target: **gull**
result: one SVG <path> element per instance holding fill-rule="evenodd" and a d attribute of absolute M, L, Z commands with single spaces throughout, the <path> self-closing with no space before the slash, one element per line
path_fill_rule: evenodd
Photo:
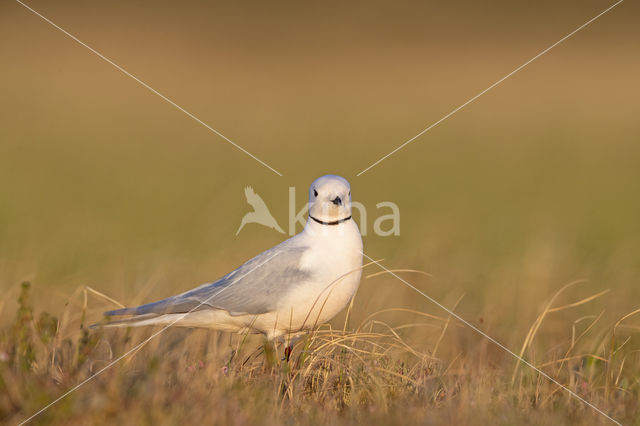
<path fill-rule="evenodd" d="M 298 335 L 330 320 L 347 306 L 356 292 L 360 282 L 363 256 L 361 235 L 357 225 L 352 218 L 350 185 L 345 178 L 335 175 L 326 175 L 315 180 L 310 187 L 308 219 L 303 230 L 298 234 L 263 252 L 217 280 L 172 297 L 139 306 L 114 310 L 104 313 L 109 317 L 128 316 L 98 325 L 110 327 L 146 326 L 150 325 L 200 327 L 239 333 L 262 333 L 269 341 L 288 335 Z"/>
<path fill-rule="evenodd" d="M 253 207 L 254 211 L 246 214 L 242 218 L 240 226 L 235 234 L 238 235 L 242 228 L 248 223 L 257 223 L 276 230 L 281 233 L 284 233 L 271 213 L 262 198 L 249 186 L 245 188 L 245 196 L 248 204 L 249 204 Z"/>

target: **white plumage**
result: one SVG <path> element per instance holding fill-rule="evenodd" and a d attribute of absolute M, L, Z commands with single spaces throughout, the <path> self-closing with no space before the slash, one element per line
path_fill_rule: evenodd
<path fill-rule="evenodd" d="M 233 332 L 259 332 L 271 339 L 285 334 L 301 332 L 329 320 L 346 307 L 356 291 L 360 282 L 362 262 L 362 241 L 358 227 L 351 217 L 351 197 L 349 183 L 342 177 L 328 174 L 314 181 L 309 190 L 309 218 L 302 232 L 253 258 L 215 282 L 205 284 L 190 291 L 149 304 L 107 312 L 108 316 L 129 316 L 101 325 L 113 326 L 174 325 L 192 327 L 204 327 Z"/>

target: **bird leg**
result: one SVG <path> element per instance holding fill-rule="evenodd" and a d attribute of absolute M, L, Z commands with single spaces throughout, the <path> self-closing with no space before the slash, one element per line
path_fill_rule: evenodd
<path fill-rule="evenodd" d="M 284 351 L 284 356 L 283 361 L 289 362 L 293 349 L 294 344 L 300 339 L 303 334 L 301 333 L 294 333 L 296 334 L 291 334 L 286 337 L 282 336 L 282 343 L 286 345 Z"/>
<path fill-rule="evenodd" d="M 284 360 L 287 362 L 289 362 L 293 347 L 292 343 L 291 345 L 290 343 L 289 345 L 285 347 L 284 354 Z"/>

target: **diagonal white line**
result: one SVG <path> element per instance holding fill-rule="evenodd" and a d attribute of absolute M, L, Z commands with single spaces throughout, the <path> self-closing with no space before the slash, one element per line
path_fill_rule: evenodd
<path fill-rule="evenodd" d="M 430 301 L 467 326 L 505 351 L 518 360 L 534 370 L 547 379 L 567 392 L 571 395 L 614 423 L 621 426 L 622 424 L 588 401 L 549 375 L 509 349 L 504 345 L 481 330 L 451 310 L 446 307 L 430 296 L 417 288 L 381 264 L 380 262 L 373 259 L 366 254 L 362 253 L 364 257 L 375 263 L 381 268 Z"/>
<path fill-rule="evenodd" d="M 380 163 L 429 131 L 489 91 L 510 77 L 566 40 L 623 2 L 625 0 L 620 0 L 615 3 L 568 34 L 527 61 L 508 74 L 503 77 L 444 116 L 424 129 L 418 134 L 406 141 L 390 152 L 357 174 L 358 177 Z"/>
<path fill-rule="evenodd" d="M 151 340 L 172 326 L 203 305 L 207 303 L 214 297 L 218 295 L 257 269 L 270 261 L 282 252 L 278 251 L 272 256 L 249 271 L 216 293 L 212 295 L 195 307 L 180 316 L 179 318 L 165 326 L 137 345 L 83 381 L 73 387 L 50 403 L 45 406 L 18 424 L 20 426 L 24 425 L 78 389 L 129 355 L 145 345 Z"/>
<path fill-rule="evenodd" d="M 128 71 L 85 43 L 26 4 L 19 0 L 14 0 L 18 3 L 51 25 L 105 61 L 110 64 L 123 73 L 182 112 L 206 128 L 267 168 L 278 175 L 283 176 L 281 173 L 221 133 L 200 119 L 196 116 L 179 105 L 169 98 L 153 88 Z"/>

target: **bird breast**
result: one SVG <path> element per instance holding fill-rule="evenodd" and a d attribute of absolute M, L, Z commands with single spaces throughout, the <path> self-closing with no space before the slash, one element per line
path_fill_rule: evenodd
<path fill-rule="evenodd" d="M 328 321 L 346 307 L 357 290 L 361 278 L 362 256 L 362 240 L 357 226 L 352 220 L 345 224 L 345 229 L 341 230 L 333 235 L 326 235 L 322 237 L 314 236 L 313 241 L 306 253 L 301 257 L 301 267 L 309 271 L 310 275 L 309 281 L 299 286 L 284 300 L 282 311 L 287 311 L 300 322 L 305 322 L 304 328 Z"/>

